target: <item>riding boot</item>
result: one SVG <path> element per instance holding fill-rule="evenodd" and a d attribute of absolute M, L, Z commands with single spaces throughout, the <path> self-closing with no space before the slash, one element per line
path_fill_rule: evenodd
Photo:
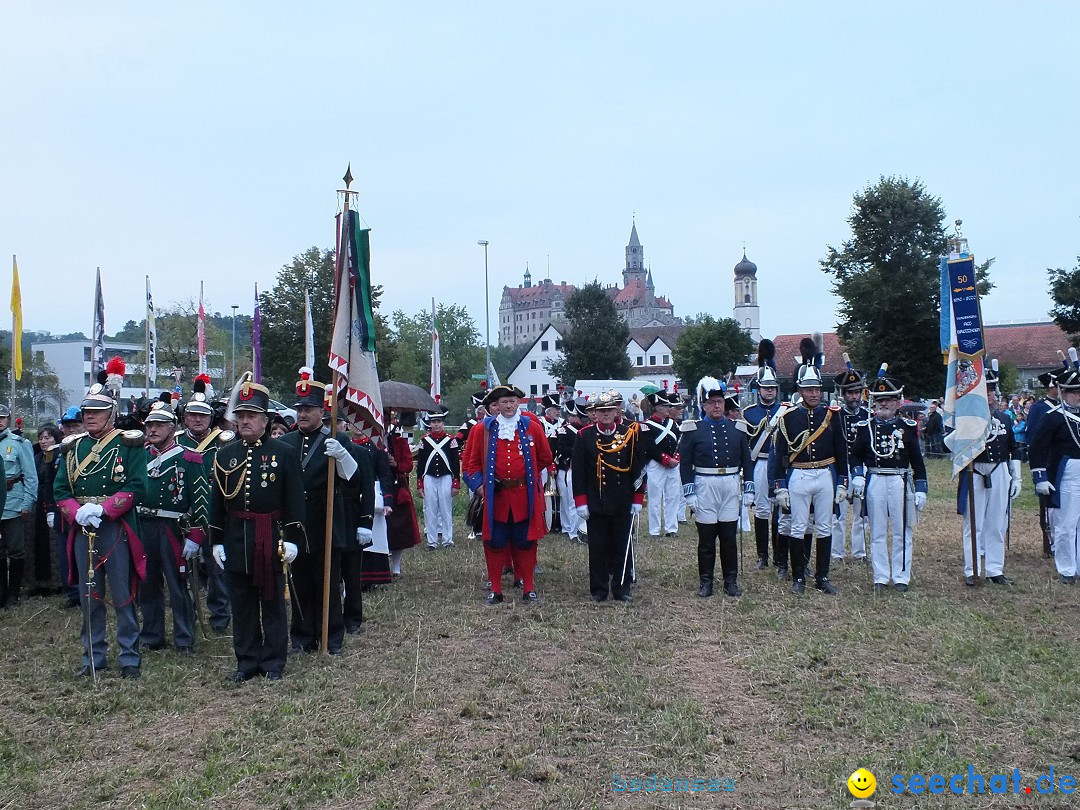
<path fill-rule="evenodd" d="M 788 575 L 790 538 L 786 535 L 778 533 L 774 535 L 774 546 L 773 551 L 774 563 L 777 569 L 777 577 L 782 580 Z"/>
<path fill-rule="evenodd" d="M 709 597 L 713 595 L 713 584 L 716 554 L 717 524 L 707 524 L 697 523 L 698 539 L 699 597 Z"/>
<path fill-rule="evenodd" d="M 0 610 L 6 606 L 8 591 L 8 558 L 0 558 Z"/>
<path fill-rule="evenodd" d="M 791 593 L 802 595 L 805 590 L 805 546 L 800 538 L 790 537 L 789 550 L 791 565 L 792 584 Z"/>
<path fill-rule="evenodd" d="M 742 596 L 742 592 L 737 583 L 738 567 L 737 523 L 720 523 L 719 528 L 719 551 L 724 584 L 724 590 L 726 595 L 734 597 Z"/>
<path fill-rule="evenodd" d="M 9 606 L 15 606 L 19 604 L 24 565 L 24 559 L 9 559 L 8 582 L 7 596 L 5 604 Z"/>
<path fill-rule="evenodd" d="M 756 567 L 758 571 L 768 567 L 769 551 L 769 522 L 768 518 L 759 518 L 755 517 L 754 524 L 756 545 L 758 559 Z"/>
<path fill-rule="evenodd" d="M 812 558 L 813 546 L 813 534 L 807 534 L 803 536 L 804 558 L 804 574 L 805 578 L 814 578 L 814 571 L 809 568 L 809 563 Z"/>
<path fill-rule="evenodd" d="M 833 595 L 837 593 L 836 589 L 828 578 L 831 556 L 831 536 L 817 537 L 817 555 L 816 562 L 817 566 L 815 587 L 827 594 Z"/>

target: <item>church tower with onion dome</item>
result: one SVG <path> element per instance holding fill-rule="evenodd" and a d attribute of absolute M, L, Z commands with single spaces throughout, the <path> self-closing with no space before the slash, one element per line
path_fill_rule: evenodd
<path fill-rule="evenodd" d="M 745 248 L 742 259 L 734 268 L 734 304 L 733 317 L 748 334 L 756 346 L 760 339 L 760 314 L 757 293 L 757 265 L 747 259 Z"/>

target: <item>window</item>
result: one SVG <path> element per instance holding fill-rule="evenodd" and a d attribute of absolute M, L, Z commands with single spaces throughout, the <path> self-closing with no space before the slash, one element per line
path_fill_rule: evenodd
<path fill-rule="evenodd" d="M 537 390 L 537 386 L 538 385 L 534 384 L 530 386 L 530 392 L 532 396 L 536 396 L 538 392 Z"/>
<path fill-rule="evenodd" d="M 650 355 L 649 358 L 649 365 L 651 366 L 655 366 L 656 362 L 655 355 Z"/>
<path fill-rule="evenodd" d="M 562 348 L 562 341 L 557 339 L 555 342 L 555 350 L 559 352 Z"/>
<path fill-rule="evenodd" d="M 639 366 L 643 366 L 643 357 L 639 355 L 636 359 L 636 364 Z"/>
<path fill-rule="evenodd" d="M 542 387 L 542 393 L 546 395 L 549 391 L 550 385 L 548 384 L 543 384 Z"/>
<path fill-rule="evenodd" d="M 541 350 L 545 352 L 549 350 L 549 342 L 547 341 L 541 341 Z"/>
<path fill-rule="evenodd" d="M 668 354 L 664 354 L 663 356 L 662 354 L 662 361 L 664 365 L 666 365 L 670 364 L 670 357 Z"/>
<path fill-rule="evenodd" d="M 532 360 L 531 362 L 530 360 L 530 369 L 534 371 L 537 367 L 537 362 L 536 360 Z"/>

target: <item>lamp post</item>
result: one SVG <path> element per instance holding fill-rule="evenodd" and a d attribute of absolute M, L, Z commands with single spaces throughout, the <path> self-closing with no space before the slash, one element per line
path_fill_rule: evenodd
<path fill-rule="evenodd" d="M 235 379 L 236 375 L 236 316 L 239 305 L 231 305 L 232 313 L 232 357 L 231 362 L 232 374 Z M 226 386 L 228 383 L 228 377 L 227 379 Z"/>
<path fill-rule="evenodd" d="M 489 388 L 492 384 L 491 375 L 490 344 L 490 324 L 489 303 L 488 280 L 488 240 L 478 240 L 477 244 L 484 248 L 485 284 L 485 321 L 486 343 L 486 361 L 487 365 L 485 371 L 487 381 Z"/>

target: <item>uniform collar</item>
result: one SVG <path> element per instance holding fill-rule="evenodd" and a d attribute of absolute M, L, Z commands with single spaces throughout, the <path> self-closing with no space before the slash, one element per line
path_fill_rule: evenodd
<path fill-rule="evenodd" d="M 163 455 L 177 445 L 173 438 L 168 445 L 161 449 L 159 449 L 152 444 L 148 444 L 147 447 L 150 452 L 151 456 L 156 456 Z"/>

